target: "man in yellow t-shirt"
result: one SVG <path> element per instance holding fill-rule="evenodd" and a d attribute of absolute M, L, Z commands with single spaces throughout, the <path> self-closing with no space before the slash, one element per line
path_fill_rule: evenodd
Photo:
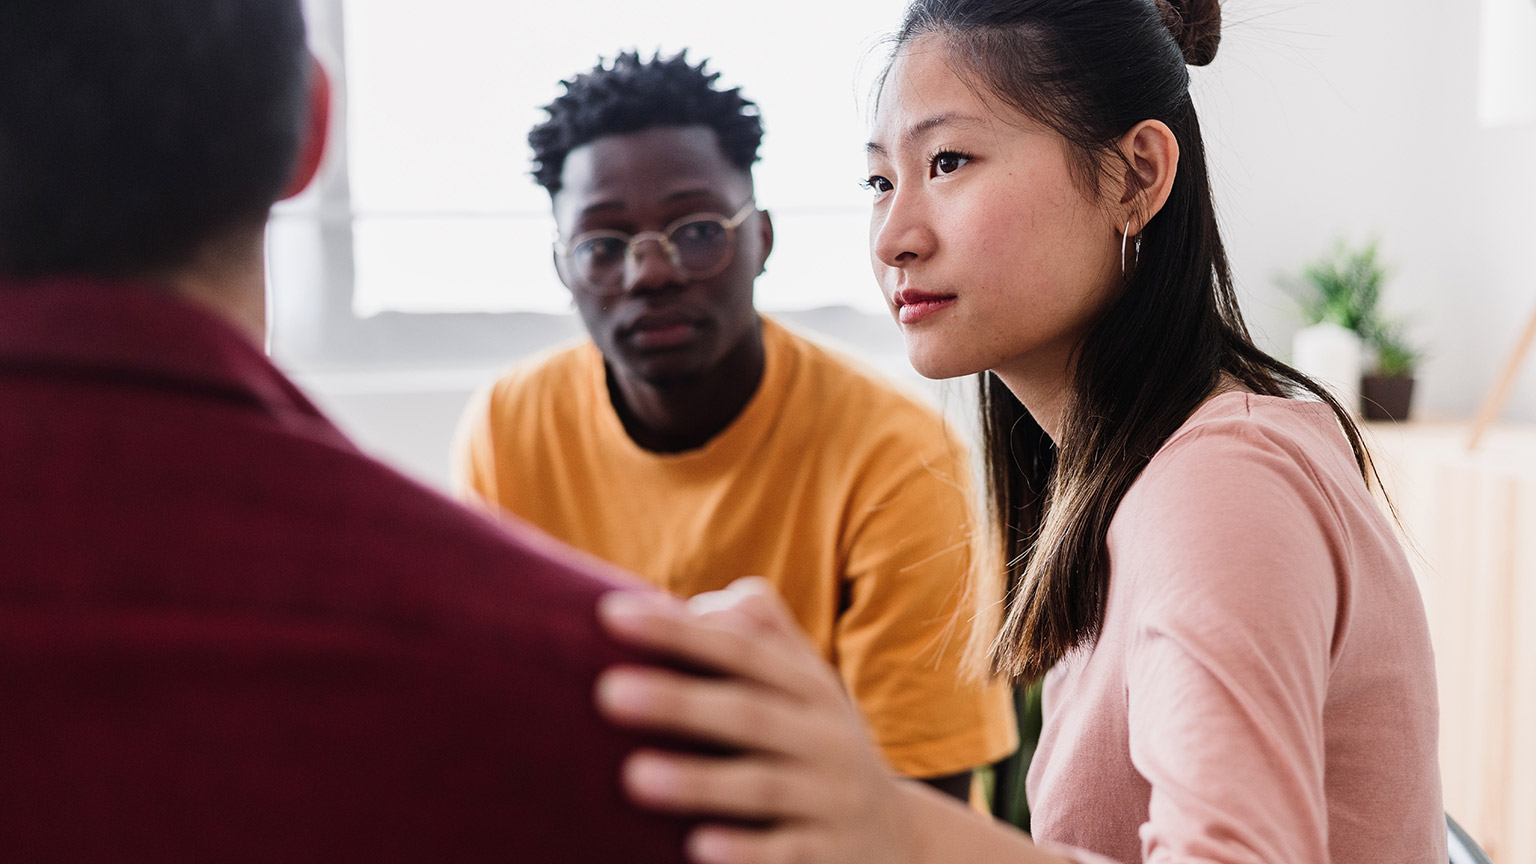
<path fill-rule="evenodd" d="M 756 313 L 751 292 L 774 243 L 771 217 L 754 205 L 751 170 L 762 134 L 755 106 L 680 55 L 644 60 L 632 52 L 575 77 L 528 138 L 535 152 L 535 177 L 550 192 L 558 230 L 554 261 L 592 340 L 524 363 L 481 393 L 465 414 L 457 446 L 457 479 L 464 494 L 500 506 L 567 542 L 686 596 L 723 587 L 738 576 L 761 575 L 773 581 L 863 710 L 885 755 L 897 770 L 963 796 L 972 768 L 1010 753 L 1017 738 L 1006 686 L 967 681 L 959 662 L 970 632 L 972 511 L 967 459 L 939 416 L 882 380 Z"/>

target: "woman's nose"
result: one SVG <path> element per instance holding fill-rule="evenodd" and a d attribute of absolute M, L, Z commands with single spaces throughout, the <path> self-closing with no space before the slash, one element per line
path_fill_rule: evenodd
<path fill-rule="evenodd" d="M 871 252 L 876 262 L 891 267 L 902 267 L 931 256 L 936 247 L 936 236 L 918 202 L 897 192 L 883 208 L 877 209 L 871 219 Z"/>

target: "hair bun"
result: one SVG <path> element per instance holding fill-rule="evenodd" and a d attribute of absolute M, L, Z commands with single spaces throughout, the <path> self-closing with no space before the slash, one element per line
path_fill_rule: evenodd
<path fill-rule="evenodd" d="M 1215 58 L 1221 39 L 1221 10 L 1219 0 L 1156 0 L 1165 24 L 1172 33 L 1181 50 L 1186 63 L 1192 66 L 1206 66 Z"/>

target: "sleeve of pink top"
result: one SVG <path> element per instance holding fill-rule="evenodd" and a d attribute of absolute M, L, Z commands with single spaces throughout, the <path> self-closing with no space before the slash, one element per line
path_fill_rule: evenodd
<path fill-rule="evenodd" d="M 1038 843 L 1037 846 L 1040 850 L 1065 859 L 1073 864 L 1125 864 L 1098 854 L 1083 850 L 1057 844 Z"/>
<path fill-rule="evenodd" d="M 1131 761 L 1151 785 L 1150 813 L 1140 832 L 1144 862 L 1272 862 L 1328 864 L 1323 717 L 1340 587 L 1325 525 L 1336 519 L 1307 469 L 1257 433 L 1208 435 L 1199 430 L 1169 445 L 1147 472 L 1144 494 L 1128 499 L 1110 548 L 1118 577 L 1132 580 L 1123 592 L 1135 623 L 1125 657 Z"/>

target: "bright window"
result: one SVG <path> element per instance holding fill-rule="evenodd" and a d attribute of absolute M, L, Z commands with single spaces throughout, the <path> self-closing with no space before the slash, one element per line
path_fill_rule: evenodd
<path fill-rule="evenodd" d="M 538 108 L 560 93 L 558 82 L 623 49 L 671 53 L 684 47 L 759 104 L 767 131 L 756 173 L 759 201 L 775 218 L 776 247 L 767 272 L 758 282 L 758 306 L 775 311 L 845 305 L 872 312 L 882 309 L 866 257 L 869 193 L 862 187 L 869 88 L 886 55 L 881 38 L 899 22 L 902 0 L 786 0 L 765 6 L 683 0 L 644 4 L 599 0 L 538 4 L 485 0 L 311 0 L 310 20 L 316 43 L 339 58 L 346 134 L 325 189 L 279 211 L 272 237 L 276 294 L 292 293 L 306 272 L 330 300 L 302 302 L 290 296 L 276 318 L 292 333 L 311 310 L 346 310 L 357 323 L 388 313 L 564 313 L 571 305 L 550 264 L 552 227 L 547 196 L 529 177 L 528 129 L 544 116 Z M 326 255 L 348 259 L 343 266 L 319 261 Z"/>

